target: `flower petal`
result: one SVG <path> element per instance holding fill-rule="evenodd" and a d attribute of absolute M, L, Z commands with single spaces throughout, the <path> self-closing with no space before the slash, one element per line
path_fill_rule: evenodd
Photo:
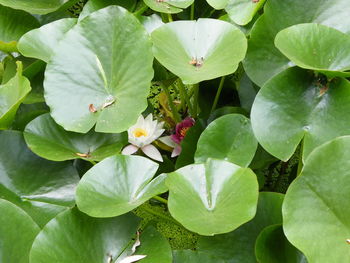
<path fill-rule="evenodd" d="M 146 155 L 151 158 L 160 162 L 163 162 L 163 159 L 159 151 L 156 147 L 151 144 L 150 144 L 141 148 L 141 149 L 145 154 Z"/>
<path fill-rule="evenodd" d="M 176 145 L 171 155 L 171 157 L 175 157 L 179 155 L 180 155 L 182 149 L 180 145 Z"/>
<path fill-rule="evenodd" d="M 130 155 L 136 152 L 138 151 L 136 150 L 140 149 L 136 146 L 132 144 L 129 144 L 129 145 L 125 147 L 122 151 L 122 154 L 125 155 Z"/>
<path fill-rule="evenodd" d="M 175 148 L 176 147 L 176 143 L 169 137 L 171 136 L 165 136 L 160 138 L 159 137 L 159 141 L 160 141 L 166 145 L 172 148 Z"/>

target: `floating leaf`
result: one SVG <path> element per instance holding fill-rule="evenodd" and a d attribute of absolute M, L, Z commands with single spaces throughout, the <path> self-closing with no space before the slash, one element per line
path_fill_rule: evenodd
<path fill-rule="evenodd" d="M 252 131 L 250 120 L 244 116 L 239 114 L 227 114 L 211 122 L 201 135 L 198 142 L 195 157 L 196 163 L 204 162 L 209 158 L 215 158 L 229 161 L 243 167 L 247 167 L 253 159 L 257 146 L 257 142 Z"/>
<path fill-rule="evenodd" d="M 43 26 L 38 29 L 35 29 L 25 34 L 20 40 L 18 44 L 18 50 L 24 55 L 28 57 L 32 57 L 40 59 L 46 62 L 48 62 L 57 46 L 58 43 L 64 36 L 76 23 L 78 19 L 71 18 L 67 18 L 52 22 Z"/>
<path fill-rule="evenodd" d="M 7 201 L 0 198 L 0 236 L 1 240 L 0 249 L 0 262 L 15 263 L 29 263 L 29 254 L 32 243 L 34 239 L 40 230 L 37 224 L 33 221 L 31 217 L 25 213 L 22 209 Z"/>
<path fill-rule="evenodd" d="M 229 233 L 212 237 L 201 237 L 198 242 L 198 250 L 221 259 L 226 263 L 256 263 L 255 252 L 254 254 L 256 240 L 261 231 L 266 227 L 270 225 L 282 223 L 282 216 L 281 209 L 284 195 L 278 193 L 266 192 L 261 192 L 259 195 L 259 199 L 256 216 L 251 221 L 243 225 L 234 231 Z"/>
<path fill-rule="evenodd" d="M 165 175 L 160 175 L 152 180 L 158 168 L 158 164 L 146 158 L 138 156 L 121 155 L 117 155 L 108 158 L 102 161 L 89 170 L 82 178 L 77 188 L 76 195 L 77 204 L 79 209 L 90 216 L 99 217 L 110 217 L 120 215 L 128 212 L 132 210 L 156 195 L 168 191 L 164 183 Z"/>
<path fill-rule="evenodd" d="M 169 13 L 169 14 L 182 12 L 185 8 L 189 7 L 194 1 L 195 0 L 144 0 L 144 3 L 153 10 L 158 12 L 165 13 Z"/>
<path fill-rule="evenodd" d="M 350 6 L 348 0 L 321 0 L 315 1 L 293 0 L 268 0 L 264 8 L 264 13 L 256 22 L 251 32 L 249 42 L 247 55 L 244 61 L 244 67 L 249 77 L 257 84 L 261 86 L 268 80 L 279 73 L 288 68 L 294 66 L 274 45 L 274 40 L 277 33 L 283 29 L 296 24 L 305 23 L 317 23 L 332 27 L 344 33 L 350 33 Z"/>
<path fill-rule="evenodd" d="M 281 31 L 276 35 L 275 42 L 276 47 L 295 64 L 300 67 L 317 71 L 331 77 L 336 76 L 350 76 L 350 72 L 343 72 L 350 70 L 350 52 L 348 51 L 350 48 L 350 36 L 330 27 L 312 23 L 310 24 L 300 24 L 285 29 Z"/>
<path fill-rule="evenodd" d="M 51 109 L 51 115 L 58 124 L 71 131 L 86 133 L 96 124 L 96 131 L 103 132 L 121 132 L 126 130 L 135 123 L 142 111 L 146 108 L 150 82 L 153 76 L 151 44 L 148 34 L 136 18 L 124 9 L 116 6 L 108 6 L 89 15 L 67 33 L 64 38 L 55 49 L 55 54 L 47 65 L 44 84 L 46 101 Z M 91 104 L 98 112 L 90 112 Z"/>
<path fill-rule="evenodd" d="M 109 156 L 119 153 L 122 147 L 128 142 L 125 134 L 105 134 L 92 131 L 86 134 L 82 134 L 65 131 L 63 128 L 56 124 L 49 114 L 44 114 L 31 121 L 26 127 L 24 133 L 25 140 L 32 151 L 38 155 L 44 158 L 55 161 L 61 161 L 80 158 L 85 158 L 89 160 L 99 161 Z"/>
<path fill-rule="evenodd" d="M 231 20 L 237 24 L 240 25 L 245 25 L 249 23 L 253 18 L 258 11 L 262 8 L 266 0 L 228 0 L 228 2 L 226 6 L 225 5 L 225 10 L 228 14 Z"/>
<path fill-rule="evenodd" d="M 219 10 L 220 9 L 224 9 L 227 5 L 229 0 L 207 0 L 208 4 L 214 8 Z"/>
<path fill-rule="evenodd" d="M 14 118 L 18 108 L 25 98 L 27 94 L 31 91 L 30 83 L 28 79 L 22 75 L 23 67 L 21 62 L 17 62 L 17 74 L 5 84 L 0 86 L 0 129 L 4 129 L 8 128 L 11 124 Z"/>
<path fill-rule="evenodd" d="M 77 173 L 71 164 L 67 162 L 55 163 L 40 158 L 34 154 L 28 149 L 20 132 L 10 131 L 4 131 L 0 133 L 0 197 L 9 200 L 23 209 L 41 226 L 44 225 L 59 212 L 66 209 L 74 205 L 74 197 L 75 187 L 79 180 Z"/>
<path fill-rule="evenodd" d="M 258 194 L 258 183 L 255 175 L 249 168 L 243 168 L 228 162 L 219 160 L 210 159 L 204 164 L 197 164 L 189 165 L 169 174 L 167 178 L 166 183 L 169 188 L 169 210 L 172 216 L 189 230 L 204 235 L 212 235 L 220 233 L 225 233 L 233 230 L 254 217 L 256 209 Z"/>
<path fill-rule="evenodd" d="M 281 73 L 265 84 L 256 97 L 252 108 L 251 117 L 253 131 L 258 141 L 269 153 L 278 158 L 285 161 L 291 157 L 301 140 L 303 139 L 303 160 L 307 157 L 310 152 L 316 147 L 327 141 L 339 136 L 350 134 L 350 82 L 344 79 L 336 79 L 324 87 L 322 83 L 317 83 L 312 73 L 306 71 L 298 68 L 291 68 Z"/>
<path fill-rule="evenodd" d="M 272 225 L 267 227 L 261 232 L 256 241 L 255 252 L 258 263 L 282 263 L 280 262 L 289 263 L 307 263 L 306 259 L 303 254 L 299 251 L 292 245 L 289 242 L 284 235 L 282 225 L 278 224 L 279 225 Z"/>
<path fill-rule="evenodd" d="M 174 258 L 174 263 L 200 263 L 214 263 L 212 262 L 219 263 L 227 263 L 224 261 L 216 258 L 201 252 L 189 250 L 175 250 L 174 252 L 173 250 Z"/>
<path fill-rule="evenodd" d="M 156 14 L 154 14 L 150 16 L 143 16 L 139 17 L 140 22 L 141 22 L 149 34 L 150 34 L 156 29 L 160 27 L 164 24 L 161 18 L 161 17 Z"/>
<path fill-rule="evenodd" d="M 349 175 L 350 163 L 348 157 L 350 153 L 350 136 L 344 136 L 327 143 L 315 149 L 306 160 L 305 164 L 300 176 L 292 183 L 287 191 L 286 197 L 283 206 L 283 225 L 284 231 L 289 241 L 304 253 L 309 262 L 325 263 L 334 262 L 347 262 L 350 257 L 350 252 L 348 240 L 350 236 L 350 227 L 349 222 L 350 212 L 350 208 L 347 204 L 347 200 L 350 194 L 350 179 Z"/>
<path fill-rule="evenodd" d="M 244 58 L 247 47 L 247 42 L 245 36 L 241 31 L 231 24 L 220 20 L 210 19 L 200 19 L 196 21 L 178 21 L 166 24 L 152 32 L 152 37 L 154 45 L 153 51 L 157 60 L 173 73 L 181 78 L 185 84 L 195 84 L 204 80 L 208 80 L 233 73 L 237 68 L 240 61 Z"/>
<path fill-rule="evenodd" d="M 45 14 L 50 13 L 57 10 L 59 8 L 64 4 L 70 0 L 31 0 L 29 3 L 28 0 L 0 0 L 0 4 L 14 9 L 18 9 L 26 11 L 30 13 L 37 14 Z"/>

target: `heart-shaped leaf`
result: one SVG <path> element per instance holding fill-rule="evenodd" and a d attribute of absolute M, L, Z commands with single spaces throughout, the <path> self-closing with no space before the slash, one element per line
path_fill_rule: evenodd
<path fill-rule="evenodd" d="M 239 114 L 227 114 L 211 122 L 203 132 L 200 137 L 197 145 L 197 149 L 195 155 L 195 161 L 198 163 L 204 162 L 209 158 L 223 159 L 231 162 L 243 167 L 247 167 L 254 157 L 257 146 L 257 142 L 252 131 L 250 120 L 244 116 Z"/>
<path fill-rule="evenodd" d="M 77 173 L 71 164 L 67 162 L 56 163 L 48 161 L 38 157 L 28 149 L 20 132 L 10 131 L 4 131 L 0 133 L 0 196 L 14 203 L 26 211 L 40 226 L 44 225 L 59 212 L 66 209 L 74 204 L 74 197 L 75 187 L 79 180 Z"/>
<path fill-rule="evenodd" d="M 314 150 L 305 161 L 305 164 L 300 176 L 291 184 L 287 192 L 285 200 L 283 204 L 283 225 L 284 231 L 289 241 L 304 253 L 309 262 L 325 263 L 334 262 L 347 262 L 350 257 L 350 227 L 349 223 L 350 211 L 350 207 L 346 204 L 350 194 L 350 178 L 349 174 L 350 166 L 350 162 L 348 157 L 350 153 L 350 136 L 345 136 L 336 139 L 321 146 Z"/>
<path fill-rule="evenodd" d="M 289 242 L 286 238 L 284 234 L 283 229 L 281 223 L 276 225 L 272 225 L 267 227 L 261 232 L 256 241 L 255 252 L 258 263 L 282 263 L 280 262 L 289 263 L 307 263 L 305 256 L 292 245 Z"/>
<path fill-rule="evenodd" d="M 306 71 L 298 68 L 291 68 L 279 74 L 265 84 L 256 97 L 252 108 L 251 117 L 253 131 L 258 141 L 269 153 L 278 158 L 286 161 L 291 157 L 301 140 L 303 139 L 303 160 L 316 147 L 327 141 L 339 136 L 350 134 L 350 85 L 349 81 L 340 78 L 333 81 L 325 86 L 319 83 L 312 73 Z"/>
<path fill-rule="evenodd" d="M 185 84 L 195 84 L 201 81 L 215 78 L 233 73 L 237 68 L 240 61 L 244 58 L 247 47 L 247 42 L 245 36 L 241 31 L 231 24 L 220 20 L 210 19 L 200 19 L 196 21 L 178 21 L 166 24 L 152 32 L 152 38 L 154 45 L 153 51 L 155 56 L 160 63 L 173 73 L 181 78 Z"/>
<path fill-rule="evenodd" d="M 18 108 L 24 100 L 26 96 L 31 90 L 30 83 L 28 79 L 22 75 L 23 67 L 22 62 L 17 62 L 17 74 L 5 84 L 0 86 L 0 129 L 4 129 L 8 128 L 11 124 L 14 118 Z"/>
<path fill-rule="evenodd" d="M 86 133 L 96 124 L 96 131 L 103 132 L 121 132 L 126 130 L 135 123 L 142 111 L 146 108 L 150 82 L 153 76 L 151 43 L 148 34 L 137 18 L 123 8 L 115 6 L 109 6 L 93 13 L 88 16 L 68 32 L 55 49 L 55 53 L 47 66 L 44 85 L 46 102 L 51 109 L 51 115 L 58 124 L 71 131 Z"/>
<path fill-rule="evenodd" d="M 104 219 L 91 218 L 75 209 L 63 212 L 49 222 L 43 229 L 36 238 L 33 244 L 30 254 L 30 262 L 41 263 L 54 263 L 58 262 L 63 263 L 84 263 L 88 262 L 105 263 L 114 262 L 123 253 L 126 248 L 134 243 L 132 240 L 136 233 L 139 223 L 139 219 L 130 213 L 119 217 Z"/>
<path fill-rule="evenodd" d="M 18 9 L 26 11 L 30 13 L 37 14 L 45 14 L 50 13 L 56 10 L 64 4 L 70 0 L 31 0 L 29 3 L 28 0 L 15 0 L 17 1 L 9 0 L 0 0 L 0 4 L 6 6 L 10 7 L 14 9 Z"/>
<path fill-rule="evenodd" d="M 23 34 L 31 30 L 40 26 L 39 22 L 35 18 L 29 14 L 25 12 L 18 10 L 14 10 L 10 8 L 6 7 L 0 5 L 0 51 L 9 52 L 13 52 L 17 51 L 17 42 Z"/>
<path fill-rule="evenodd" d="M 32 218 L 21 209 L 13 204 L 5 200 L 1 199 L 0 200 L 0 262 L 15 263 L 29 263 L 29 252 L 35 237 L 39 233 L 40 229 L 36 223 L 32 219 Z"/>
<path fill-rule="evenodd" d="M 127 138 L 126 134 L 109 134 L 97 133 L 91 130 L 88 134 L 83 134 L 65 131 L 63 128 L 56 124 L 49 114 L 44 114 L 31 121 L 26 127 L 24 133 L 25 140 L 32 151 L 38 155 L 44 158 L 55 161 L 61 161 L 80 158 L 90 160 L 99 161 L 109 156 L 119 153 L 121 149 L 127 142 Z"/>
<path fill-rule="evenodd" d="M 62 39 L 69 29 L 70 30 L 76 23 L 78 19 L 71 18 L 67 18 L 52 22 L 43 26 L 38 29 L 34 29 L 22 36 L 18 44 L 18 49 L 20 53 L 28 57 L 32 57 L 40 59 L 46 62 L 48 62 L 54 52 L 58 42 Z"/>
<path fill-rule="evenodd" d="M 311 23 L 309 24 L 300 24 L 285 29 L 281 31 L 276 35 L 275 42 L 276 47 L 295 64 L 300 67 L 317 71 L 331 77 L 336 76 L 350 76 L 350 72 L 345 73 L 344 71 L 350 71 L 350 36 L 330 27 Z"/>
<path fill-rule="evenodd" d="M 197 164 L 189 165 L 169 174 L 165 182 L 169 188 L 169 201 L 168 205 L 171 215 L 178 221 L 188 229 L 202 235 L 212 235 L 220 233 L 225 233 L 233 230 L 254 217 L 256 209 L 258 194 L 258 183 L 255 175 L 249 168 L 243 168 L 228 162 L 219 160 L 210 159 L 204 164 Z"/>
<path fill-rule="evenodd" d="M 194 1 L 195 0 L 144 0 L 144 3 L 153 10 L 158 12 L 165 13 L 169 13 L 169 14 L 182 12 L 185 8 L 189 7 Z"/>
<path fill-rule="evenodd" d="M 158 164 L 144 157 L 136 156 L 117 155 L 108 158 L 102 161 L 89 170 L 82 178 L 77 188 L 76 195 L 76 199 L 79 209 L 90 216 L 99 217 L 110 217 L 120 215 L 128 212 L 132 210 L 156 195 L 168 191 L 164 183 L 165 175 L 161 175 L 152 180 L 158 168 Z"/>
<path fill-rule="evenodd" d="M 254 254 L 256 240 L 260 232 L 266 227 L 270 225 L 282 223 L 282 213 L 281 211 L 284 195 L 278 193 L 268 192 L 261 192 L 259 195 L 259 199 L 256 216 L 251 221 L 243 225 L 234 231 L 229 233 L 212 237 L 201 237 L 198 242 L 198 250 L 223 260 L 228 263 L 256 263 L 255 252 Z"/>
<path fill-rule="evenodd" d="M 231 20 L 237 24 L 240 25 L 245 25 L 249 23 L 253 18 L 258 11 L 262 8 L 266 0 L 228 0 L 226 7 L 225 5 L 225 10 L 228 14 Z"/>
<path fill-rule="evenodd" d="M 348 0 L 321 0 L 315 1 L 293 0 L 268 0 L 264 8 L 264 13 L 256 22 L 251 32 L 249 42 L 247 55 L 244 62 L 244 67 L 249 77 L 257 84 L 261 86 L 268 80 L 287 68 L 294 66 L 274 45 L 274 40 L 277 33 L 283 29 L 296 24 L 305 23 L 317 23 L 332 27 L 344 33 L 350 33 L 350 6 Z"/>

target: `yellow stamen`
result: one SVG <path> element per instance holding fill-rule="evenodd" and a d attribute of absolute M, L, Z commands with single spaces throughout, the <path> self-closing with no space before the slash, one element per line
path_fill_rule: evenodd
<path fill-rule="evenodd" d="M 138 138 L 142 136 L 145 136 L 145 138 L 148 134 L 146 130 L 141 128 L 136 128 L 133 132 L 134 136 Z"/>
<path fill-rule="evenodd" d="M 185 136 L 190 127 L 185 127 L 180 130 L 180 134 L 182 137 L 186 137 Z"/>

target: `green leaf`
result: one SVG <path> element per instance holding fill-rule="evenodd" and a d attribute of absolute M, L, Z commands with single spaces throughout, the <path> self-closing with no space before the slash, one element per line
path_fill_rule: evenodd
<path fill-rule="evenodd" d="M 76 208 L 62 213 L 48 223 L 38 235 L 33 244 L 30 254 L 30 262 L 41 263 L 84 263 L 88 262 L 103 263 L 115 262 L 128 246 L 133 244 L 132 238 L 135 236 L 139 223 L 139 219 L 130 213 L 119 217 L 105 219 L 91 218 L 80 212 Z"/>
<path fill-rule="evenodd" d="M 82 11 L 79 16 L 79 21 L 81 20 L 90 14 L 96 11 L 111 5 L 116 5 L 121 6 L 130 11 L 135 7 L 137 1 L 135 0 L 127 0 L 129 1 L 121 0 L 89 0 L 84 6 L 84 7 Z"/>
<path fill-rule="evenodd" d="M 26 211 L 40 226 L 44 225 L 59 212 L 66 209 L 74 205 L 74 196 L 75 188 L 79 180 L 77 173 L 71 164 L 67 162 L 55 163 L 40 158 L 34 154 L 28 149 L 20 132 L 10 131 L 2 131 L 0 134 L 0 167 L 2 167 L 0 171 L 0 197 L 8 200 L 14 203 Z"/>
<path fill-rule="evenodd" d="M 143 25 L 149 34 L 150 34 L 156 29 L 160 27 L 164 24 L 161 18 L 161 17 L 156 14 L 154 14 L 150 16 L 140 16 L 139 19 L 140 21 Z"/>
<path fill-rule="evenodd" d="M 265 84 L 256 97 L 252 108 L 251 117 L 253 131 L 258 141 L 264 149 L 274 156 L 285 161 L 291 157 L 301 140 L 303 139 L 303 161 L 307 157 L 310 152 L 316 147 L 327 141 L 339 136 L 350 134 L 350 85 L 349 81 L 340 78 L 334 80 L 325 86 L 318 84 L 312 73 L 306 71 L 298 68 L 291 68 L 281 73 Z"/>
<path fill-rule="evenodd" d="M 37 14 L 46 14 L 55 11 L 64 4 L 70 0 L 31 0 L 29 3 L 28 0 L 15 0 L 17 1 L 9 0 L 0 0 L 0 4 L 7 6 L 14 9 L 18 9 L 26 11 L 30 13 Z"/>
<path fill-rule="evenodd" d="M 250 36 L 247 55 L 244 62 L 244 67 L 248 75 L 252 81 L 261 86 L 269 79 L 286 69 L 295 66 L 274 46 L 274 40 L 277 33 L 283 29 L 296 24 L 305 23 L 317 23 L 332 27 L 344 33 L 350 34 L 350 6 L 348 0 L 321 0 L 315 1 L 293 0 L 268 0 L 264 8 L 264 14 L 258 19 L 253 28 Z"/>
<path fill-rule="evenodd" d="M 200 137 L 197 145 L 197 149 L 195 155 L 195 159 L 196 163 L 204 162 L 209 158 L 213 158 L 225 160 L 236 164 L 243 167 L 247 167 L 254 157 L 257 146 L 257 142 L 252 131 L 250 120 L 244 116 L 239 114 L 227 114 L 211 122 L 203 132 Z"/>
<path fill-rule="evenodd" d="M 0 51 L 9 52 L 13 52 L 17 51 L 17 42 L 23 34 L 31 30 L 40 26 L 39 22 L 35 18 L 29 14 L 25 12 L 18 10 L 14 10 L 10 8 L 6 7 L 0 5 L 0 47 Z M 2 1 L 0 0 L 0 4 Z"/>
<path fill-rule="evenodd" d="M 17 74 L 4 85 L 0 85 L 0 129 L 4 129 L 8 128 L 11 124 L 14 118 L 18 108 L 25 98 L 27 94 L 31 91 L 30 82 L 26 77 L 22 76 L 22 72 L 23 68 L 22 63 L 18 61 L 17 64 Z"/>
<path fill-rule="evenodd" d="M 259 195 L 259 199 L 256 216 L 251 221 L 243 225 L 234 231 L 229 233 L 212 237 L 201 237 L 198 242 L 198 250 L 210 255 L 212 255 L 221 259 L 228 263 L 256 263 L 255 252 L 254 254 L 255 246 L 255 242 L 260 232 L 266 227 L 270 225 L 282 223 L 282 216 L 281 209 L 284 195 L 278 193 L 268 192 L 261 192 Z"/>
<path fill-rule="evenodd" d="M 167 188 L 164 183 L 165 175 L 160 175 L 152 180 L 158 168 L 158 164 L 144 157 L 136 156 L 117 155 L 108 158 L 102 161 L 89 170 L 82 178 L 77 188 L 76 195 L 76 201 L 79 209 L 90 216 L 99 217 L 110 217 L 120 215 L 130 211 L 142 204 L 154 196 L 167 191 Z"/>
<path fill-rule="evenodd" d="M 25 34 L 20 40 L 18 44 L 18 48 L 19 52 L 25 56 L 37 58 L 42 60 L 48 62 L 57 46 L 58 43 L 64 36 L 76 23 L 78 19 L 71 18 L 67 18 L 52 22 L 43 26 L 38 29 L 35 29 Z"/>
<path fill-rule="evenodd" d="M 241 31 L 231 24 L 227 22 L 213 19 L 200 19 L 196 21 L 178 21 L 166 24 L 152 32 L 152 37 L 154 45 L 153 50 L 155 56 L 160 63 L 173 73 L 181 78 L 185 84 L 194 84 L 233 73 L 237 68 L 240 61 L 244 58 L 247 47 L 247 42 L 245 36 Z"/>
<path fill-rule="evenodd" d="M 144 28 L 134 16 L 121 7 L 110 6 L 93 13 L 84 19 L 67 33 L 64 38 L 55 49 L 55 54 L 49 62 L 46 70 L 44 86 L 45 90 L 45 99 L 51 110 L 51 115 L 59 125 L 70 131 L 86 133 L 96 124 L 95 131 L 102 132 L 118 133 L 126 130 L 135 123 L 141 112 L 147 108 L 147 97 L 153 73 L 152 64 L 153 59 L 149 37 Z"/>
<path fill-rule="evenodd" d="M 350 136 L 345 136 L 336 139 L 321 146 L 314 150 L 306 160 L 305 164 L 300 176 L 291 184 L 287 192 L 285 200 L 283 204 L 283 225 L 284 231 L 289 241 L 304 253 L 309 262 L 325 263 L 334 262 L 346 262 L 350 257 L 349 241 L 350 237 L 350 227 L 349 222 L 350 212 L 350 208 L 347 204 L 347 200 L 350 194 L 350 179 L 349 175 L 350 163 L 348 157 L 350 153 Z"/>
<path fill-rule="evenodd" d="M 127 142 L 126 134 L 109 134 L 97 133 L 92 130 L 86 134 L 81 134 L 67 131 L 55 123 L 49 114 L 44 114 L 30 122 L 26 127 L 24 133 L 25 140 L 32 151 L 38 155 L 48 160 L 59 161 L 81 158 L 89 160 L 99 161 L 109 156 L 119 153 L 121 149 Z"/>
<path fill-rule="evenodd" d="M 212 262 L 219 263 L 227 263 L 224 261 L 216 258 L 201 252 L 189 250 L 175 250 L 174 252 L 173 250 L 174 258 L 174 263 L 186 263 L 184 262 L 193 263 L 214 263 Z"/>
<path fill-rule="evenodd" d="M 224 9 L 227 5 L 229 1 L 230 0 L 207 0 L 207 3 L 215 9 L 219 10 L 220 9 Z"/>
<path fill-rule="evenodd" d="M 144 0 L 144 3 L 153 10 L 162 13 L 167 13 L 169 14 L 182 12 L 185 8 L 189 7 L 194 1 L 195 0 L 165 0 L 167 1 L 161 0 Z"/>
<path fill-rule="evenodd" d="M 233 230 L 254 217 L 256 209 L 258 194 L 258 183 L 255 175 L 249 168 L 243 168 L 228 162 L 219 160 L 209 159 L 205 164 L 197 164 L 189 165 L 169 174 L 166 180 L 169 191 L 168 207 L 171 215 L 185 227 L 191 231 L 204 235 L 211 235 L 228 232 Z"/>
<path fill-rule="evenodd" d="M 350 36 L 330 27 L 312 23 L 310 24 L 300 24 L 285 29 L 281 31 L 276 35 L 275 42 L 276 47 L 295 64 L 300 67 L 307 69 L 311 69 L 325 74 L 330 77 L 339 76 L 350 76 L 350 72 L 343 72 L 350 70 L 350 52 L 347 51 L 350 49 Z"/>
<path fill-rule="evenodd" d="M 256 2 L 252 0 L 228 0 L 227 6 L 225 6 L 225 10 L 228 14 L 231 20 L 237 24 L 240 25 L 245 25 L 249 23 L 253 18 L 258 11 L 262 8 L 266 0 L 259 0 Z"/>
<path fill-rule="evenodd" d="M 294 247 L 289 242 L 284 235 L 282 225 L 278 224 L 279 225 L 272 225 L 267 227 L 261 232 L 256 241 L 255 252 L 257 260 L 260 263 L 307 263 L 306 259 L 303 254 Z"/>
<path fill-rule="evenodd" d="M 13 204 L 5 200 L 1 199 L 0 200 L 0 262 L 13 263 L 29 263 L 29 254 L 32 243 L 34 239 L 40 230 L 37 224 L 33 221 L 31 217 L 27 215 L 24 211 Z"/>

